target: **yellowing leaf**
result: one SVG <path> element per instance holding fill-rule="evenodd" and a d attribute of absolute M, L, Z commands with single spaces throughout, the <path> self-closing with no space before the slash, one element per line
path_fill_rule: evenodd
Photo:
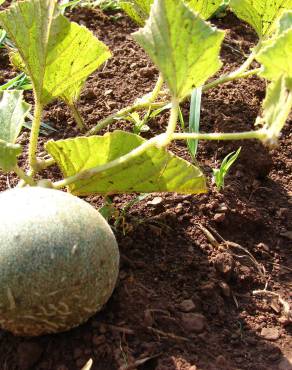
<path fill-rule="evenodd" d="M 0 23 L 16 46 L 23 64 L 32 81 L 37 98 L 41 104 L 46 104 L 69 91 L 76 92 L 82 82 L 106 60 L 110 57 L 110 52 L 104 44 L 94 37 L 90 31 L 83 27 L 69 21 L 59 13 L 57 2 L 53 0 L 32 0 L 16 2 L 8 9 L 0 13 Z"/>
<path fill-rule="evenodd" d="M 173 96 L 181 99 L 188 95 L 193 88 L 200 86 L 220 68 L 221 64 L 219 57 L 220 47 L 224 37 L 224 32 L 212 27 L 191 10 L 181 0 L 155 0 L 152 6 L 150 16 L 144 28 L 133 34 L 134 39 L 143 47 L 162 74 Z"/>
<path fill-rule="evenodd" d="M 130 159 L 127 163 L 121 164 L 115 167 L 95 175 L 89 179 L 80 180 L 70 185 L 69 188 L 72 193 L 78 195 L 85 195 L 97 193 L 102 194 L 108 194 L 142 192 L 168 192 L 191 193 L 201 193 L 206 191 L 206 185 L 204 176 L 199 168 L 180 158 L 165 149 L 160 149 L 152 147 L 141 155 Z M 121 131 L 116 131 L 102 136 L 81 137 L 58 141 L 49 141 L 46 145 L 46 149 L 53 157 L 61 169 L 65 177 L 69 177 L 78 173 L 112 161 L 128 153 L 146 141 L 137 135 Z"/>
<path fill-rule="evenodd" d="M 200 15 L 203 19 L 207 19 L 211 17 L 220 6 L 223 2 L 223 0 L 184 0 L 185 3 L 193 10 L 199 13 Z"/>
<path fill-rule="evenodd" d="M 291 96 L 289 97 L 289 94 L 284 77 L 280 77 L 279 79 L 273 82 L 268 85 L 267 90 L 266 96 L 263 102 L 263 111 L 262 118 L 258 119 L 256 123 L 263 124 L 267 131 L 268 139 L 271 144 L 275 144 L 278 138 L 285 123 L 285 120 L 279 119 L 285 109 L 286 106 L 289 106 L 289 99 L 291 100 Z M 291 90 L 290 95 L 292 94 Z"/>
<path fill-rule="evenodd" d="M 233 12 L 241 19 L 245 21 L 251 25 L 255 30 L 260 38 L 264 38 L 269 35 L 275 30 L 276 24 L 279 19 L 285 10 L 288 10 L 292 8 L 292 0 L 230 0 L 230 6 Z"/>

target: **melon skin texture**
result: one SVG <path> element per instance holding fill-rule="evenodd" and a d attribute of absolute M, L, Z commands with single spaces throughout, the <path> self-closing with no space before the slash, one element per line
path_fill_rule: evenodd
<path fill-rule="evenodd" d="M 97 210 L 84 201 L 72 195 L 61 191 L 36 187 L 28 187 L 9 190 L 0 193 L 0 326 L 16 335 L 33 336 L 66 331 L 84 322 L 102 308 L 113 292 L 117 279 L 119 267 L 119 253 L 117 243 L 110 227 Z"/>

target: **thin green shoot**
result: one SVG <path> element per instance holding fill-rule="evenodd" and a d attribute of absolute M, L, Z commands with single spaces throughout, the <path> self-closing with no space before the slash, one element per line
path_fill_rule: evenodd
<path fill-rule="evenodd" d="M 16 90 L 30 90 L 32 89 L 32 85 L 29 78 L 28 77 L 25 73 L 20 73 L 15 77 L 11 79 L 7 82 L 4 84 L 0 86 L 0 91 L 9 90 L 13 89 Z"/>
<path fill-rule="evenodd" d="M 190 110 L 190 114 L 188 131 L 191 133 L 199 133 L 200 123 L 201 101 L 202 91 L 202 87 L 198 87 L 192 91 L 191 97 Z M 196 157 L 198 146 L 198 139 L 194 140 L 187 140 L 188 148 L 190 153 L 193 159 L 197 158 Z"/>
<path fill-rule="evenodd" d="M 150 130 L 150 128 L 147 123 L 149 119 L 151 111 L 150 107 L 147 112 L 142 119 L 141 119 L 139 114 L 136 112 L 131 113 L 128 115 L 124 117 L 121 117 L 121 119 L 123 119 L 132 123 L 133 123 L 133 133 L 139 135 L 143 132 L 146 132 Z"/>
<path fill-rule="evenodd" d="M 57 130 L 47 123 L 45 122 L 41 122 L 41 124 L 40 133 L 45 136 L 49 136 L 52 132 L 56 132 L 59 130 Z M 27 117 L 30 121 L 25 121 L 23 125 L 26 128 L 30 130 L 31 130 L 32 125 L 33 117 L 31 113 L 29 113 L 28 112 Z"/>
<path fill-rule="evenodd" d="M 0 48 L 4 48 L 5 47 L 4 42 L 7 36 L 7 35 L 6 31 L 0 28 Z"/>
<path fill-rule="evenodd" d="M 129 211 L 134 205 L 140 202 L 146 198 L 149 194 L 145 193 L 143 193 L 135 197 L 130 201 L 125 204 L 120 210 L 116 207 L 114 206 L 113 201 L 109 196 L 105 197 L 103 206 L 99 209 L 99 211 L 106 220 L 108 221 L 112 219 L 114 220 L 113 226 L 116 230 L 119 226 L 122 226 L 123 233 L 125 236 L 126 232 L 126 218 Z"/>
<path fill-rule="evenodd" d="M 230 170 L 231 167 L 237 159 L 241 151 L 241 146 L 236 152 L 232 152 L 227 155 L 223 160 L 219 169 L 212 169 L 213 173 L 213 180 L 216 185 L 216 186 L 219 191 L 223 188 L 224 188 L 225 183 L 224 183 L 226 175 L 227 175 Z"/>
<path fill-rule="evenodd" d="M 60 2 L 59 8 L 62 14 L 64 14 L 67 8 L 69 8 L 71 10 L 77 6 L 83 0 L 64 0 Z"/>

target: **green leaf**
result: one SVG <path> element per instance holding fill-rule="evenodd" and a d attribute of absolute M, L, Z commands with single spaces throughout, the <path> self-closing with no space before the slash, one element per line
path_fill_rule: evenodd
<path fill-rule="evenodd" d="M 22 62 L 25 66 L 25 70 L 31 78 L 36 96 L 40 103 L 44 105 L 58 97 L 65 95 L 70 91 L 76 92 L 80 87 L 81 83 L 106 60 L 111 56 L 107 46 L 94 37 L 89 30 L 68 20 L 59 13 L 57 2 L 53 0 L 29 0 L 15 3 L 8 9 L 0 13 L 0 22 L 17 48 Z"/>
<path fill-rule="evenodd" d="M 130 160 L 126 163 L 122 164 L 98 174 L 89 179 L 80 180 L 69 186 L 71 193 L 78 195 L 85 195 L 97 193 L 104 194 L 108 194 L 142 192 L 168 192 L 191 193 L 201 193 L 206 191 L 205 178 L 200 169 L 194 166 L 164 149 L 159 149 L 153 146 L 143 154 Z M 142 138 L 134 134 L 121 131 L 116 131 L 102 136 L 81 137 L 58 141 L 49 141 L 46 145 L 46 149 L 52 156 L 60 167 L 65 177 L 71 176 L 88 169 L 107 163 L 128 153 L 146 141 Z"/>
<path fill-rule="evenodd" d="M 12 144 L 7 142 L 0 139 L 0 167 L 4 172 L 8 172 L 10 171 L 16 166 L 17 162 L 17 156 L 21 154 L 22 150 L 21 146 L 18 144 Z"/>
<path fill-rule="evenodd" d="M 128 16 L 135 22 L 139 25 L 142 26 L 146 23 L 145 22 L 149 16 L 151 6 L 153 2 L 153 0 L 129 0 L 125 1 L 119 1 L 119 3 L 121 7 Z"/>
<path fill-rule="evenodd" d="M 190 8 L 196 12 L 198 12 L 203 19 L 207 19 L 211 17 L 222 4 L 224 2 L 221 0 L 184 0 L 184 1 Z"/>
<path fill-rule="evenodd" d="M 257 33 L 260 38 L 265 38 L 271 34 L 275 29 L 277 22 L 285 10 L 292 9 L 292 0 L 230 0 L 230 6 L 233 12 L 241 19 L 245 21 L 253 27 Z"/>
<path fill-rule="evenodd" d="M 213 178 L 217 187 L 219 191 L 223 188 L 224 188 L 225 178 L 234 162 L 236 161 L 241 151 L 241 146 L 236 152 L 232 152 L 227 155 L 223 160 L 219 169 L 212 169 L 213 173 Z"/>
<path fill-rule="evenodd" d="M 150 16 L 144 28 L 133 34 L 134 39 L 143 47 L 162 74 L 164 79 L 167 83 L 172 95 L 177 98 L 182 99 L 189 94 L 192 89 L 200 86 L 220 68 L 221 64 L 219 57 L 220 47 L 224 37 L 224 32 L 214 28 L 200 18 L 198 14 L 193 13 L 181 0 L 155 0 L 151 10 Z"/>
<path fill-rule="evenodd" d="M 30 105 L 23 101 L 23 92 L 16 90 L 9 90 L 4 91 L 0 91 L 0 139 L 9 143 L 14 144 L 19 134 L 25 119 L 30 110 Z"/>
<path fill-rule="evenodd" d="M 24 122 L 26 116 L 30 110 L 30 105 L 23 101 L 23 92 L 21 91 L 5 90 L 7 91 L 0 91 L 0 168 L 6 172 L 11 171 L 17 162 L 17 157 L 22 151 L 21 146 L 15 143 Z"/>
<path fill-rule="evenodd" d="M 291 64 L 292 56 L 292 27 L 281 34 L 270 44 L 261 51 L 256 57 L 257 61 L 263 65 L 263 70 L 260 75 L 272 81 L 278 80 L 283 75 L 287 80 L 287 84 L 288 88 L 292 90 L 292 62 Z"/>

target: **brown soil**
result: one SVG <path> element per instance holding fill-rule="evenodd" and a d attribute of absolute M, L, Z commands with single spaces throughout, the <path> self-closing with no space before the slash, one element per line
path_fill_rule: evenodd
<path fill-rule="evenodd" d="M 115 230 L 122 257 L 119 282 L 112 297 L 104 309 L 83 326 L 66 333 L 38 338 L 17 338 L 6 332 L 0 332 L 0 368 L 12 370 L 80 370 L 88 359 L 93 358 L 93 370 L 120 370 L 124 369 L 157 370 L 243 370 L 292 369 L 291 326 L 278 299 L 263 295 L 253 295 L 254 290 L 263 288 L 268 282 L 268 290 L 275 292 L 288 303 L 291 290 L 291 261 L 291 133 L 287 124 L 278 148 L 270 152 L 257 142 L 231 143 L 200 143 L 198 160 L 208 177 L 213 167 L 230 151 L 242 146 L 242 153 L 226 182 L 225 190 L 220 193 L 210 184 L 209 194 L 197 196 L 182 196 L 175 194 L 154 194 L 130 209 L 123 224 Z M 80 109 L 88 125 L 94 125 L 97 120 L 126 105 L 150 90 L 154 84 L 157 73 L 143 52 L 132 40 L 130 34 L 136 28 L 124 15 L 117 19 L 94 10 L 79 9 L 70 14 L 71 19 L 87 26 L 112 49 L 114 56 L 103 68 L 89 79 L 80 101 Z M 202 131 L 251 130 L 264 96 L 265 83 L 256 77 L 230 83 L 212 90 L 204 95 L 202 103 Z M 225 73 L 242 63 L 245 55 L 256 40 L 253 32 L 231 15 L 214 22 L 228 32 L 222 52 Z M 49 136 L 54 139 L 76 135 L 77 131 L 66 107 L 60 102 L 50 105 L 44 118 L 58 129 L 58 133 Z M 2 49 L 0 55 L 1 73 L 0 84 L 13 75 L 7 57 Z M 214 245 L 206 237 L 200 225 L 207 227 L 215 236 L 218 232 L 226 242 Z M 16 183 L 15 176 L 1 174 L 0 184 L 2 191 Z M 166 115 L 151 122 L 151 134 L 161 131 L 166 122 Z M 171 147 L 175 153 L 189 159 L 185 144 L 177 143 Z M 120 210 L 132 196 L 113 197 L 115 204 Z M 99 196 L 86 199 L 97 208 L 103 202 Z M 161 196 L 161 202 L 155 206 L 148 202 L 156 196 Z M 23 132 L 20 142 L 27 144 L 28 133 Z M 111 127 L 131 128 L 120 121 Z M 253 255 L 256 262 L 247 257 L 247 250 Z M 59 172 L 51 170 L 50 176 L 57 177 Z M 188 110 L 187 103 L 183 112 L 187 120 Z"/>

